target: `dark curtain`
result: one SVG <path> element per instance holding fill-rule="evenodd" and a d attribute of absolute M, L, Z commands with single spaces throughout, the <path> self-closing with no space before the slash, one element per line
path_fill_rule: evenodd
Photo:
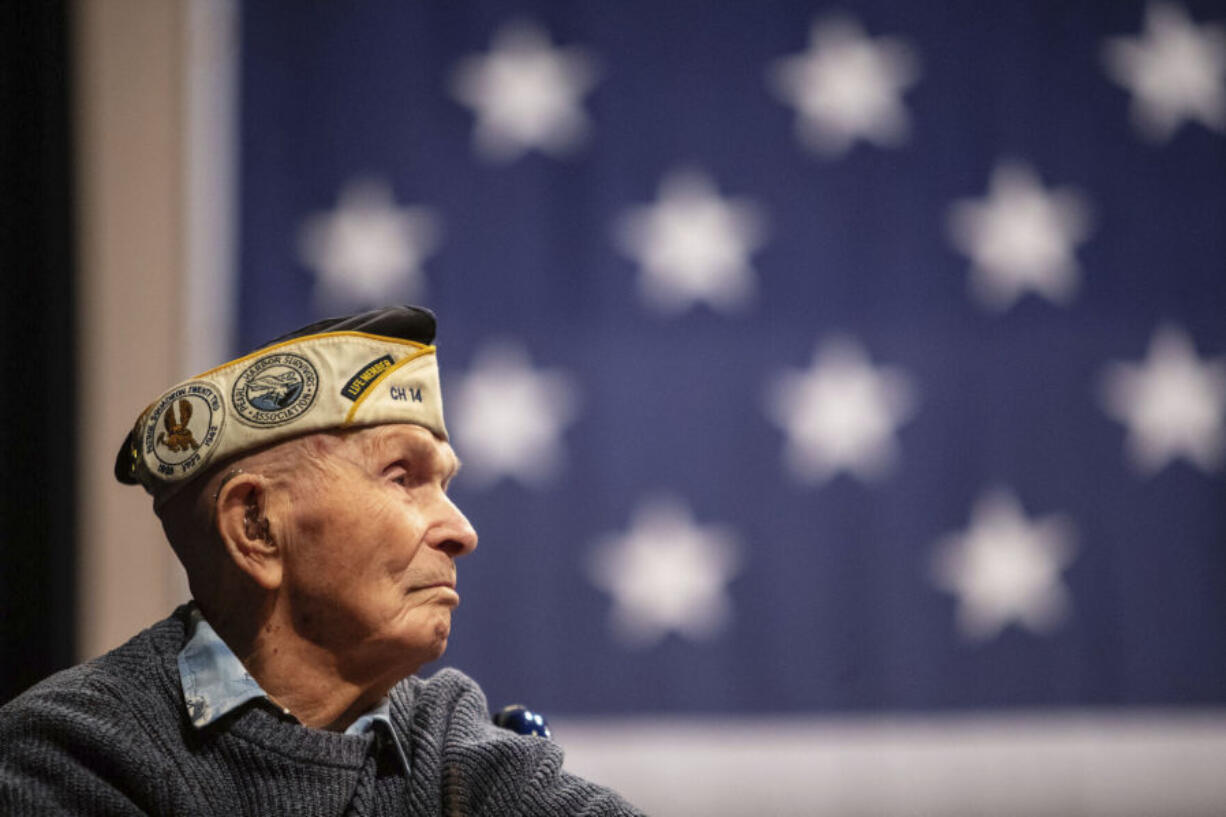
<path fill-rule="evenodd" d="M 74 586 L 75 464 L 77 437 L 70 98 L 69 10 L 67 0 L 26 0 L 7 6 L 0 33 L 0 263 L 3 347 L 0 495 L 3 499 L 0 535 L 0 701 L 5 701 L 42 677 L 71 663 L 74 655 Z"/>

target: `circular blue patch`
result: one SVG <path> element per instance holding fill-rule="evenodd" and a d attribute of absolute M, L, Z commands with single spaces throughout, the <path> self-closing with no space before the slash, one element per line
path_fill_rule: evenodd
<path fill-rule="evenodd" d="M 233 387 L 232 400 L 238 417 L 244 423 L 259 427 L 272 427 L 292 422 L 311 408 L 318 392 L 318 376 L 314 366 L 305 358 L 291 353 L 274 353 L 257 359 L 240 374 Z"/>

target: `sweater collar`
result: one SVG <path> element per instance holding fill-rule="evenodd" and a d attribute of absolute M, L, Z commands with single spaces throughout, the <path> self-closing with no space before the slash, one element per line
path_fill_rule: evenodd
<path fill-rule="evenodd" d="M 190 722 L 198 729 L 202 729 L 252 700 L 272 701 L 256 680 L 250 675 L 237 656 L 221 638 L 204 617 L 198 606 L 193 603 L 190 608 L 188 625 L 190 638 L 178 654 L 177 660 L 182 688 Z M 373 707 L 354 721 L 345 731 L 345 735 L 360 735 L 381 730 L 392 740 L 407 776 L 410 764 L 391 723 L 390 699 L 386 696 Z"/>

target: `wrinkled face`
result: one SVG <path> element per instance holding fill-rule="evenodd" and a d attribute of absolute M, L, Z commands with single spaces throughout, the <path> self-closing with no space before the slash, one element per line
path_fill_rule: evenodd
<path fill-rule="evenodd" d="M 277 515 L 286 522 L 276 534 L 284 554 L 283 591 L 291 606 L 293 625 L 298 634 L 330 651 L 341 669 L 361 674 L 377 669 L 405 675 L 443 654 L 450 630 L 451 610 L 459 604 L 455 558 L 476 548 L 476 532 L 445 492 L 459 465 L 449 445 L 418 425 L 394 424 L 362 429 L 340 437 L 319 437 L 309 441 L 300 466 L 286 479 L 288 505 Z"/>

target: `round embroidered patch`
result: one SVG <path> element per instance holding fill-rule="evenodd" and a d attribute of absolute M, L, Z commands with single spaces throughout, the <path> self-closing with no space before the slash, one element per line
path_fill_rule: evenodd
<path fill-rule="evenodd" d="M 305 358 L 291 353 L 275 353 L 257 359 L 239 375 L 233 387 L 232 400 L 240 420 L 250 425 L 264 427 L 283 425 L 299 417 L 313 405 L 318 391 L 318 376 L 314 366 Z"/>
<path fill-rule="evenodd" d="M 224 418 L 224 402 L 221 394 L 212 384 L 201 381 L 189 381 L 163 396 L 148 417 L 143 433 L 142 450 L 147 467 L 162 479 L 176 481 L 198 470 L 208 461 L 219 438 Z"/>

